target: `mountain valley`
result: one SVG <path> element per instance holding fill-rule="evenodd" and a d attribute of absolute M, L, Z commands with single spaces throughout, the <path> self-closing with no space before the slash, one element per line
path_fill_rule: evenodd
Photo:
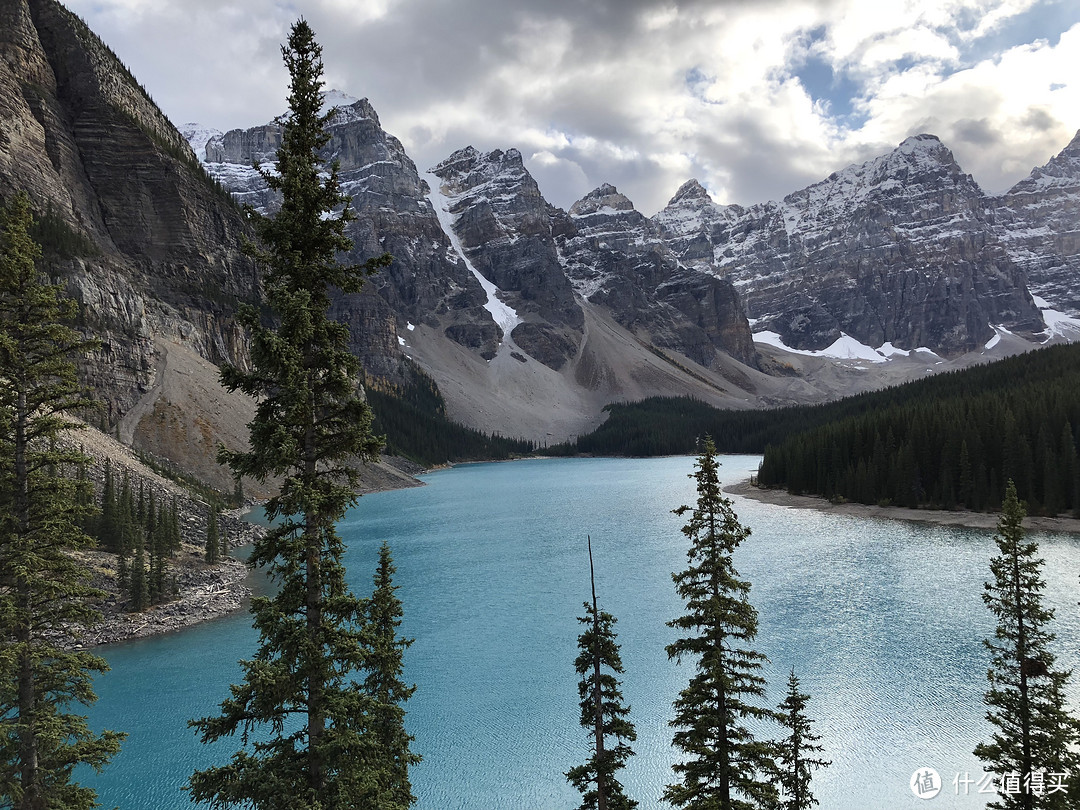
<path fill-rule="evenodd" d="M 999 198 L 986 195 L 934 135 L 915 135 L 878 159 L 846 168 L 779 201 L 719 206 L 697 180 L 687 180 L 664 209 L 649 218 L 612 185 L 600 185 L 565 211 L 548 203 L 519 150 L 463 147 L 433 167 L 417 167 L 368 101 L 330 91 L 327 158 L 336 161 L 358 217 L 349 227 L 355 262 L 388 251 L 395 260 L 360 293 L 336 297 L 332 315 L 349 326 L 369 382 L 394 389 L 424 374 L 436 382 L 449 417 L 469 427 L 548 445 L 587 432 L 603 421 L 605 404 L 657 395 L 689 395 L 723 408 L 753 408 L 823 401 L 1080 337 L 1080 137 Z M 81 372 L 106 404 L 96 426 L 221 488 L 229 478 L 212 460 L 217 443 L 240 446 L 251 403 L 217 384 L 217 366 L 246 363 L 246 338 L 232 317 L 238 303 L 258 295 L 258 271 L 241 249 L 251 232 L 242 205 L 270 214 L 277 204 L 254 165 L 271 171 L 282 128 L 273 122 L 222 133 L 201 124 L 174 127 L 105 44 L 54 0 L 17 0 L 4 4 L 0 54 L 0 198 L 24 189 L 56 238 L 45 246 L 50 271 L 80 304 L 83 326 L 104 340 Z"/>

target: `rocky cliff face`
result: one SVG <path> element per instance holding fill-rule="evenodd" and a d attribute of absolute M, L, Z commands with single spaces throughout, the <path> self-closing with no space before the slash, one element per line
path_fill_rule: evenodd
<path fill-rule="evenodd" d="M 521 321 L 510 334 L 519 347 L 556 371 L 576 354 L 582 336 L 583 314 L 575 299 L 573 288 L 562 268 L 552 235 L 552 210 L 523 164 L 521 154 L 514 149 L 483 154 L 470 147 L 459 150 L 431 170 L 449 204 L 452 226 L 464 252 L 478 272 L 500 289 L 507 304 L 514 309 Z"/>
<path fill-rule="evenodd" d="M 955 162 L 951 153 L 933 136 L 923 135 L 907 139 L 894 152 L 862 165 L 850 167 L 782 200 L 746 208 L 716 206 L 696 183 L 687 184 L 655 219 L 673 250 L 686 263 L 713 271 L 735 283 L 756 330 L 777 331 L 786 345 L 800 349 L 823 349 L 845 333 L 875 348 L 887 342 L 904 349 L 926 347 L 952 356 L 977 348 L 994 335 L 992 324 L 1031 334 L 1043 328 L 1040 316 L 1026 289 L 1024 272 L 1012 259 L 994 229 L 993 203 Z"/>
<path fill-rule="evenodd" d="M 331 138 L 324 157 L 339 161 L 340 181 L 358 216 L 346 231 L 355 244 L 349 259 L 358 262 L 389 251 L 395 261 L 371 279 L 364 293 L 336 298 L 331 314 L 349 326 L 354 348 L 369 373 L 387 377 L 396 377 L 402 356 L 399 334 L 405 332 L 409 324 L 424 324 L 440 330 L 458 342 L 482 352 L 492 353 L 500 338 L 496 326 L 484 309 L 485 293 L 452 246 L 428 198 L 431 191 L 398 140 L 384 131 L 371 103 L 332 92 L 327 101 L 337 109 L 327 128 Z M 238 202 L 250 205 L 265 214 L 272 214 L 279 204 L 252 163 L 271 167 L 281 142 L 281 125 L 272 124 L 220 134 L 191 124 L 183 130 L 210 174 L 233 193 Z"/>
<path fill-rule="evenodd" d="M 44 246 L 51 275 L 61 278 L 80 303 L 85 326 L 104 341 L 101 350 L 85 364 L 84 377 L 106 404 L 102 422 L 111 430 L 144 399 L 160 369 L 159 341 L 165 340 L 188 347 L 212 362 L 244 362 L 244 338 L 232 318 L 237 299 L 251 296 L 255 286 L 254 266 L 240 254 L 240 237 L 246 226 L 238 209 L 203 173 L 186 143 L 106 46 L 76 17 L 54 0 L 5 0 L 0 5 L 0 198 L 25 190 L 52 237 Z"/>
<path fill-rule="evenodd" d="M 1080 317 L 1080 130 L 1064 150 L 996 200 L 997 233 L 1014 262 L 1026 272 L 1031 292 L 1045 299 L 1053 308 Z"/>
<path fill-rule="evenodd" d="M 717 349 L 752 367 L 757 364 L 751 332 L 738 295 L 730 282 L 702 269 L 684 266 L 661 237 L 659 227 L 635 210 L 630 200 L 606 183 L 575 203 L 560 222 L 557 240 L 561 260 L 583 299 L 607 307 L 617 322 L 656 346 L 677 350 L 706 368 L 715 366 Z"/>

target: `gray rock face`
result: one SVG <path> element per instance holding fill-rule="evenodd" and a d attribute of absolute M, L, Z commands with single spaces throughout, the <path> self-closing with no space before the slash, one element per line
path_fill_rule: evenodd
<path fill-rule="evenodd" d="M 370 374 L 394 377 L 402 356 L 396 335 L 410 323 L 441 327 L 450 338 L 484 355 L 492 356 L 499 340 L 499 331 L 483 307 L 487 296 L 455 252 L 428 199 L 430 189 L 397 139 L 383 130 L 375 110 L 365 98 L 341 105 L 327 127 L 331 137 L 324 157 L 339 162 L 339 177 L 343 190 L 352 196 L 352 206 L 358 216 L 346 231 L 355 244 L 349 258 L 356 263 L 388 251 L 395 261 L 369 280 L 368 287 L 379 295 L 339 296 L 332 306 L 332 316 L 349 325 L 354 349 Z M 232 193 L 235 199 L 269 215 L 280 204 L 252 163 L 271 167 L 281 142 L 281 126 L 272 124 L 245 130 L 236 130 L 206 142 L 206 155 L 208 171 Z"/>
<path fill-rule="evenodd" d="M 859 166 L 852 166 L 786 198 L 748 208 L 715 206 L 697 183 L 686 184 L 655 219 L 672 249 L 688 264 L 706 269 L 710 262 L 737 287 L 756 331 L 767 329 L 779 333 L 787 345 L 801 349 L 822 349 L 844 333 L 876 348 L 886 342 L 908 350 L 923 346 L 950 355 L 977 348 L 994 334 L 991 323 L 1024 333 L 1042 330 L 1041 317 L 1026 290 L 1024 272 L 1012 259 L 993 229 L 993 203 L 957 165 L 951 153 L 932 135 L 909 138 L 891 153 Z"/>
<path fill-rule="evenodd" d="M 506 295 L 506 301 L 525 322 L 515 328 L 511 336 L 520 347 L 556 371 L 575 354 L 582 337 L 583 313 L 575 300 L 573 288 L 561 265 L 552 232 L 552 208 L 543 198 L 535 181 L 524 167 L 520 153 L 513 149 L 482 154 L 472 147 L 457 151 L 430 171 L 441 180 L 441 191 L 449 200 L 454 229 L 464 251 L 476 269 Z"/>
<path fill-rule="evenodd" d="M 1074 316 L 1080 316 L 1080 130 L 1068 146 L 1045 165 L 1036 169 L 996 201 L 997 232 L 1014 262 L 1026 272 L 1031 292 L 1043 298 L 1055 308 Z"/>
<path fill-rule="evenodd" d="M 247 227 L 239 210 L 207 179 L 182 137 L 102 42 L 76 17 L 54 0 L 9 0 L 0 7 L 0 198 L 25 190 L 39 214 L 48 212 L 75 248 L 45 247 L 48 268 L 81 304 L 85 327 L 103 340 L 101 349 L 83 364 L 82 377 L 105 403 L 104 423 L 113 428 L 151 385 L 155 371 L 155 339 L 164 338 L 188 346 L 210 361 L 243 364 L 247 345 L 232 316 L 238 299 L 251 297 L 255 286 L 253 266 L 240 252 L 241 235 Z"/>
<path fill-rule="evenodd" d="M 756 366 L 756 353 L 747 319 L 732 283 L 702 268 L 685 266 L 661 237 L 660 228 L 633 208 L 632 202 L 607 183 L 573 204 L 557 239 L 561 260 L 580 295 L 591 302 L 606 306 L 620 324 L 658 347 L 676 349 L 705 367 L 713 367 L 718 349 L 749 365 Z"/>

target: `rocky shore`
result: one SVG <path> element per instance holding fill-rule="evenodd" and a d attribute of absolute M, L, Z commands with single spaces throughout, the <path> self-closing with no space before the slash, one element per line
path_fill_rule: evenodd
<path fill-rule="evenodd" d="M 103 620 L 83 634 L 79 646 L 88 647 L 125 641 L 171 632 L 232 613 L 244 607 L 251 593 L 248 583 L 249 571 L 245 562 L 229 557 L 213 565 L 204 564 L 198 552 L 185 550 L 182 554 L 192 559 L 178 561 L 175 557 L 170 567 L 179 588 L 179 597 L 137 613 L 127 612 L 113 589 L 101 607 Z M 97 566 L 115 566 L 115 555 L 93 551 L 90 555 L 111 559 L 94 561 Z M 115 579 L 115 571 L 106 569 L 102 577 Z"/>
<path fill-rule="evenodd" d="M 993 530 L 997 528 L 999 515 L 995 513 L 885 507 L 855 503 L 835 504 L 825 498 L 792 495 L 781 489 L 761 489 L 748 480 L 725 487 L 725 492 L 776 505 L 805 509 L 863 518 L 879 518 L 916 521 L 935 525 L 956 526 Z M 1080 533 L 1080 518 L 1029 516 L 1024 521 L 1024 527 L 1031 531 Z"/>
<path fill-rule="evenodd" d="M 172 632 L 244 609 L 251 594 L 252 574 L 244 561 L 228 556 L 211 565 L 205 562 L 205 546 L 209 506 L 186 485 L 163 475 L 121 442 L 89 426 L 70 435 L 70 440 L 93 460 L 89 473 L 100 496 L 106 462 L 111 465 L 115 476 L 128 475 L 134 487 L 143 486 L 149 496 L 170 504 L 175 497 L 179 516 L 181 545 L 168 562 L 165 579 L 175 586 L 173 597 L 141 612 L 129 612 L 126 598 L 118 586 L 117 555 L 97 550 L 82 550 L 75 555 L 90 573 L 91 584 L 106 595 L 96 607 L 102 614 L 102 621 L 82 633 L 77 646 L 85 648 Z M 361 471 L 360 492 L 364 493 L 421 485 L 414 476 L 424 469 L 400 458 L 385 458 L 378 463 L 366 465 Z M 232 549 L 251 545 L 264 531 L 262 527 L 245 519 L 243 509 L 223 511 L 218 518 L 219 534 Z"/>

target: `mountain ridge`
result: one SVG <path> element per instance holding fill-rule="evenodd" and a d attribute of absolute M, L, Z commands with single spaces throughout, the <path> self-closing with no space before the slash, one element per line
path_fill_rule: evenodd
<path fill-rule="evenodd" d="M 404 384 L 421 368 L 439 384 L 450 417 L 468 426 L 547 443 L 595 427 L 605 404 L 659 394 L 689 394 L 732 409 L 820 401 L 1021 348 L 1046 326 L 1026 286 L 1026 272 L 1052 271 L 1040 297 L 1057 306 L 1056 286 L 1073 279 L 1071 161 L 1060 160 L 1042 172 L 1060 178 L 1054 199 L 1018 187 L 1011 208 L 981 193 L 936 137 L 915 138 L 880 163 L 881 178 L 846 169 L 779 202 L 748 207 L 715 205 L 699 182 L 687 181 L 661 213 L 646 218 L 614 186 L 602 184 L 565 211 L 548 203 L 517 150 L 461 150 L 422 175 L 399 140 L 384 130 L 370 101 L 330 94 L 339 111 L 327 124 L 331 137 L 325 157 L 340 161 L 342 186 L 353 196 L 352 261 L 389 251 L 395 260 L 357 295 L 335 296 L 332 315 L 348 325 L 368 378 Z M 196 450 L 210 458 L 223 429 L 214 413 L 243 411 L 250 403 L 209 400 L 216 364 L 246 362 L 246 339 L 232 317 L 237 302 L 258 296 L 258 271 L 240 248 L 249 231 L 240 203 L 271 214 L 276 204 L 251 162 L 270 168 L 281 128 L 277 121 L 222 133 L 192 124 L 177 131 L 107 48 L 54 0 L 9 0 L 0 11 L 0 131 L 0 197 L 26 187 L 40 216 L 51 216 L 94 247 L 73 257 L 51 256 L 48 268 L 83 306 L 85 328 L 104 337 L 104 347 L 81 371 L 107 402 L 101 426 L 186 464 Z M 907 350 L 878 365 L 821 355 L 840 339 Z M 188 356 L 201 384 L 179 385 L 167 363 Z M 191 420 L 182 433 L 165 427 L 180 413 Z M 929 361 L 913 349 L 931 347 L 943 357 Z M 772 345 L 757 340 L 771 327 L 780 338 Z M 852 258 L 839 248 L 850 241 L 863 254 Z M 1070 335 L 1068 311 L 1053 322 Z"/>

